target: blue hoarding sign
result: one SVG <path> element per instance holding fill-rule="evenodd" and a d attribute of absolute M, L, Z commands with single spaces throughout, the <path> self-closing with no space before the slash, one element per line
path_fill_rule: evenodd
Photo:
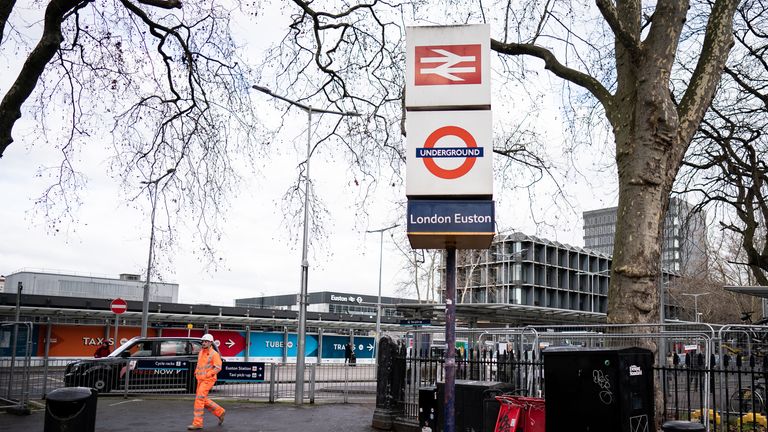
<path fill-rule="evenodd" d="M 323 335 L 323 346 L 322 355 L 323 359 L 344 359 L 344 347 L 350 340 L 349 336 Z M 354 350 L 355 354 L 358 359 L 372 359 L 374 356 L 374 338 L 370 337 L 354 337 Z"/>
<path fill-rule="evenodd" d="M 355 348 L 355 354 L 358 359 L 374 359 L 374 337 L 355 337 L 354 342 Z"/>
<path fill-rule="evenodd" d="M 255 332 L 251 332 L 251 344 L 249 352 L 249 356 L 254 357 L 259 357 L 278 358 L 282 357 L 285 343 L 283 333 L 273 332 L 267 333 Z M 307 335 L 305 341 L 305 356 L 310 357 L 316 357 L 318 344 L 317 339 L 314 335 Z M 287 357 L 296 357 L 297 349 L 297 335 L 293 333 L 288 334 L 287 347 Z"/>

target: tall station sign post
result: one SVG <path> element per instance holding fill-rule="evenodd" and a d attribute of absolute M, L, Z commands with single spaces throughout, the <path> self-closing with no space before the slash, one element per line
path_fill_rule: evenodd
<path fill-rule="evenodd" d="M 409 241 L 414 249 L 446 249 L 445 336 L 445 431 L 454 432 L 455 342 L 456 249 L 487 249 L 492 244 L 495 228 L 495 217 L 493 195 L 491 94 L 490 89 L 490 30 L 488 24 L 455 26 L 409 27 L 406 33 L 407 52 L 406 67 L 406 106 L 407 156 L 406 160 L 407 230 Z"/>

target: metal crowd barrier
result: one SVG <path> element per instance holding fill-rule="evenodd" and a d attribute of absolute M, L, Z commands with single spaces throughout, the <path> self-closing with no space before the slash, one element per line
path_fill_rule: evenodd
<path fill-rule="evenodd" d="M 24 387 L 27 399 L 44 399 L 47 393 L 57 388 L 68 386 L 81 386 L 97 388 L 101 396 L 122 397 L 141 395 L 185 397 L 193 397 L 196 389 L 196 382 L 193 377 L 194 363 L 184 361 L 164 362 L 160 360 L 129 360 L 126 365 L 118 366 L 115 372 L 78 373 L 65 382 L 68 365 L 75 363 L 77 359 L 27 359 L 26 364 L 18 359 L 13 374 L 10 360 L 2 358 L 0 364 L 1 391 L 4 395 L 11 390 L 13 395 L 21 394 Z M 373 364 L 348 365 L 336 363 L 332 364 L 308 364 L 305 370 L 305 399 L 311 403 L 317 402 L 370 403 L 375 401 L 376 383 L 376 370 Z M 225 362 L 225 369 L 246 365 L 248 370 L 259 367 L 257 380 L 252 376 L 244 378 L 230 374 L 228 380 L 222 372 L 210 394 L 215 398 L 227 398 L 270 402 L 293 401 L 295 389 L 295 363 Z M 13 376 L 13 386 L 7 381 Z"/>
<path fill-rule="evenodd" d="M 8 338 L 10 355 L 4 358 L 0 358 L 0 408 L 24 412 L 29 410 L 30 396 L 30 382 L 32 347 L 32 322 L 27 322 L 0 323 L 0 339 Z"/>

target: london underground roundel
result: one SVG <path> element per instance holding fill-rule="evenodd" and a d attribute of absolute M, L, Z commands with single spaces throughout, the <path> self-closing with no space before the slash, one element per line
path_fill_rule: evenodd
<path fill-rule="evenodd" d="M 447 196 L 489 196 L 493 194 L 491 124 L 491 111 L 446 111 L 436 112 L 414 111 L 408 112 L 406 121 L 408 150 L 406 164 L 406 193 L 409 197 L 424 196 L 432 197 Z"/>
<path fill-rule="evenodd" d="M 440 178 L 447 179 L 456 179 L 468 173 L 472 168 L 478 155 L 482 156 L 482 149 L 478 149 L 475 138 L 469 132 L 462 128 L 457 126 L 445 126 L 436 130 L 429 135 L 424 145 L 421 155 L 424 164 L 429 172 Z M 445 169 L 439 166 L 435 160 L 435 157 L 430 157 L 430 154 L 435 156 L 444 155 L 452 157 L 464 157 L 464 161 L 459 167 L 452 169 Z M 455 136 L 462 140 L 466 145 L 466 149 L 459 148 L 437 149 L 435 147 L 436 143 L 442 138 L 447 136 Z M 417 150 L 417 158 L 420 154 Z"/>

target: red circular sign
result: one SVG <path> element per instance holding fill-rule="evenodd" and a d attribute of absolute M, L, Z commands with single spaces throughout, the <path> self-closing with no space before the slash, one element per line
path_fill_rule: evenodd
<path fill-rule="evenodd" d="M 477 144 L 474 138 L 469 132 L 462 128 L 457 126 L 444 126 L 431 133 L 427 138 L 424 145 L 425 148 L 433 148 L 438 140 L 446 136 L 455 136 L 462 140 L 468 148 L 476 148 Z M 428 170 L 437 177 L 445 179 L 456 179 L 468 173 L 472 168 L 477 158 L 471 157 L 467 157 L 463 163 L 458 167 L 454 169 L 445 169 L 438 166 L 434 159 L 424 157 L 423 162 Z"/>
<path fill-rule="evenodd" d="M 110 307 L 111 311 L 116 314 L 120 314 L 124 313 L 127 309 L 127 302 L 124 300 L 120 298 L 116 298 L 111 302 Z"/>

